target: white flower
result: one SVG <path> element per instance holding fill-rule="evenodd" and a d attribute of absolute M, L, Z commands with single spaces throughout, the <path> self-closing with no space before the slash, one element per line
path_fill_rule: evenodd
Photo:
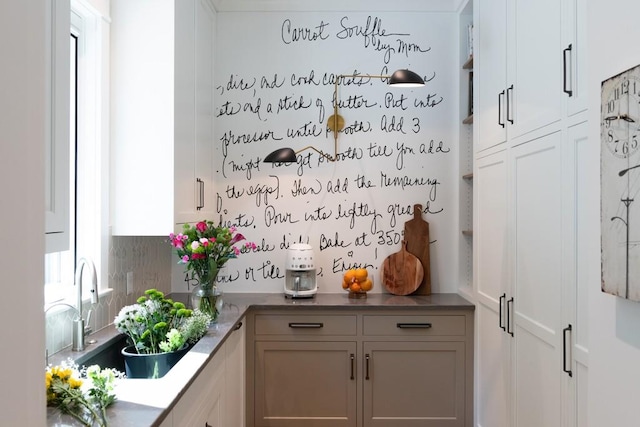
<path fill-rule="evenodd" d="M 193 241 L 191 244 L 191 249 L 194 250 L 198 249 L 200 245 L 199 241 Z"/>

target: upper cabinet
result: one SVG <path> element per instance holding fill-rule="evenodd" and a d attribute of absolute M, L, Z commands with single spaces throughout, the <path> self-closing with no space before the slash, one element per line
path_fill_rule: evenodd
<path fill-rule="evenodd" d="M 213 187 L 213 58 L 215 23 L 215 10 L 209 0 L 166 0 L 150 2 L 139 0 L 112 0 L 111 5 L 111 71 L 112 205 L 112 234 L 117 235 L 166 235 L 175 229 L 177 224 L 213 218 L 215 198 Z"/>
<path fill-rule="evenodd" d="M 584 68 L 583 47 L 578 35 L 585 30 L 577 24 L 578 0 L 541 0 L 533 2 L 518 0 L 476 0 L 476 22 L 483 22 L 477 27 L 478 51 L 482 53 L 475 62 L 478 84 L 478 103 L 477 114 L 479 139 L 476 151 L 480 151 L 519 137 L 542 127 L 561 120 L 566 105 L 571 105 L 572 110 L 580 110 L 578 97 L 584 97 L 584 93 L 579 86 L 584 82 Z"/>
<path fill-rule="evenodd" d="M 69 246 L 69 181 L 70 113 L 69 106 L 70 94 L 69 31 L 70 27 L 69 0 L 58 0 L 52 2 L 48 2 L 50 23 L 50 43 L 47 47 L 48 57 L 48 65 L 47 82 L 49 95 L 47 113 L 47 135 L 45 149 L 45 247 L 47 253 L 67 250 Z"/>
<path fill-rule="evenodd" d="M 567 115 L 571 117 L 586 110 L 588 105 L 587 101 L 587 74 L 586 41 L 587 37 L 586 28 L 586 4 L 587 0 L 566 0 L 563 2 L 564 12 L 569 19 L 563 21 L 563 25 L 565 30 L 565 40 L 563 54 L 563 63 L 565 71 L 565 79 L 563 83 L 564 89 L 568 95 L 567 108 Z"/>

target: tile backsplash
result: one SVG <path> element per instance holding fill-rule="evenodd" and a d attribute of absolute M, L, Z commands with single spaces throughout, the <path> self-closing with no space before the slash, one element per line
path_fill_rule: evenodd
<path fill-rule="evenodd" d="M 155 288 L 167 294 L 171 292 L 171 270 L 174 255 L 170 246 L 166 242 L 166 237 L 145 237 L 115 236 L 111 238 L 108 262 L 107 284 L 99 283 L 101 289 L 110 288 L 111 292 L 100 298 L 98 304 L 94 305 L 89 324 L 94 332 L 112 323 L 114 318 L 123 306 L 132 304 L 146 289 Z M 74 314 L 72 310 L 54 311 L 46 316 L 46 347 L 50 355 L 70 346 L 72 342 L 71 327 Z M 133 272 L 133 291 L 127 296 L 127 276 L 129 272 Z M 83 316 L 86 320 L 90 304 L 83 304 Z"/>

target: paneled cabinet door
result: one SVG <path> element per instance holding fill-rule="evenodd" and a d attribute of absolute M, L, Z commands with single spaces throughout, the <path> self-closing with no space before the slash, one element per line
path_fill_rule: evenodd
<path fill-rule="evenodd" d="M 195 427 L 193 426 L 227 427 L 224 422 L 225 398 L 225 353 L 223 347 L 207 364 L 191 385 L 187 389 L 173 408 L 172 413 L 174 427 Z"/>
<path fill-rule="evenodd" d="M 255 427 L 355 427 L 358 395 L 356 384 L 356 364 L 357 358 L 355 342 L 304 342 L 256 341 L 255 346 Z"/>
<path fill-rule="evenodd" d="M 509 2 L 508 8 L 512 9 L 508 16 L 513 28 L 508 36 L 510 41 L 508 49 L 506 101 L 507 102 L 506 119 L 508 128 L 509 138 L 517 137 L 561 119 L 563 100 L 567 96 L 563 91 L 563 64 L 562 51 L 564 47 L 562 43 L 562 2 L 555 0 L 540 0 L 532 1 L 518 0 Z"/>
<path fill-rule="evenodd" d="M 476 315 L 477 333 L 476 346 L 477 368 L 477 427 L 510 427 L 509 413 L 510 401 L 510 351 L 511 337 L 506 326 L 506 310 L 507 296 L 511 298 L 509 286 L 509 258 L 507 226 L 507 199 L 508 195 L 507 176 L 507 150 L 502 150 L 476 160 L 474 175 L 474 245 L 476 288 Z"/>
<path fill-rule="evenodd" d="M 556 132 L 514 148 L 511 154 L 512 176 L 511 180 L 513 208 L 511 223 L 515 257 L 513 265 L 513 303 L 506 305 L 510 315 L 507 320 L 507 324 L 513 324 L 512 363 L 514 425 L 521 427 L 556 427 L 561 425 L 561 414 L 564 396 L 562 392 L 563 342 L 562 306 L 563 302 L 563 222 L 562 147 L 562 132 Z"/>
<path fill-rule="evenodd" d="M 506 105 L 506 81 L 507 17 L 507 5 L 506 0 L 478 0 L 474 5 L 478 52 L 474 59 L 474 85 L 478 94 L 476 102 L 477 107 L 474 111 L 474 121 L 478 122 L 478 132 L 479 138 L 475 138 L 475 153 L 506 141 L 505 109 Z"/>
<path fill-rule="evenodd" d="M 226 399 L 225 418 L 226 420 L 225 425 L 231 427 L 243 427 L 245 424 L 245 328 L 245 318 L 238 325 L 237 329 L 227 338 L 224 347 L 226 357 L 225 364 Z"/>
<path fill-rule="evenodd" d="M 562 115 L 563 97 L 568 97 L 563 85 L 565 73 L 571 74 L 570 63 L 565 68 L 563 61 L 562 2 L 555 0 L 542 0 L 534 1 L 478 0 L 477 14 L 478 54 L 473 63 L 477 69 L 478 113 L 478 135 L 476 152 L 489 148 L 560 120 Z"/>
<path fill-rule="evenodd" d="M 193 222 L 213 218 L 215 201 L 213 187 L 214 108 L 213 65 L 215 26 L 215 15 L 210 0 L 193 0 L 189 2 L 182 0 L 180 7 L 176 9 L 176 31 L 177 45 L 183 46 L 181 50 L 176 50 L 176 68 L 182 71 L 176 74 L 175 111 L 176 116 L 175 131 L 175 171 L 176 223 Z"/>
<path fill-rule="evenodd" d="M 364 342 L 363 369 L 364 427 L 430 427 L 465 426 L 465 346 L 463 342 Z"/>
<path fill-rule="evenodd" d="M 563 54 L 563 60 L 565 75 L 563 83 L 564 89 L 568 96 L 567 105 L 567 115 L 571 116 L 586 110 L 588 105 L 587 90 L 587 59 L 586 55 L 587 51 L 586 44 L 587 38 L 586 25 L 587 21 L 586 12 L 586 7 L 587 0 L 564 0 L 565 9 L 563 13 L 568 17 L 562 20 L 566 30 L 567 38 L 565 42 Z"/>

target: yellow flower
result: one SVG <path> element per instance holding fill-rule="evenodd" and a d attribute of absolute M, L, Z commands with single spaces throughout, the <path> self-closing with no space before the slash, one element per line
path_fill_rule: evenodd
<path fill-rule="evenodd" d="M 68 382 L 70 387 L 75 389 L 80 388 L 83 382 L 81 380 L 71 377 L 73 378 L 69 378 Z"/>

